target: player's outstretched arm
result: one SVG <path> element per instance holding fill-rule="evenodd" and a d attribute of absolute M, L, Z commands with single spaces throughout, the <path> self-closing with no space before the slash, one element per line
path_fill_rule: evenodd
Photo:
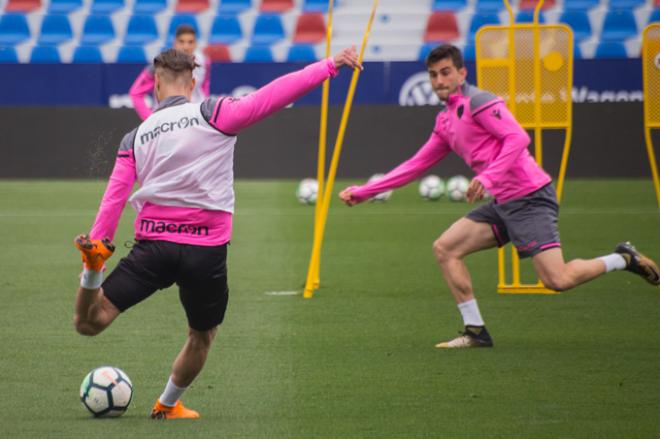
<path fill-rule="evenodd" d="M 228 98 L 218 101 L 210 118 L 209 122 L 224 133 L 235 134 L 282 109 L 318 86 L 330 77 L 336 76 L 342 67 L 355 68 L 359 67 L 357 54 L 354 47 L 342 51 L 334 56 L 309 65 L 303 69 L 280 77 L 254 92 L 241 98 Z"/>

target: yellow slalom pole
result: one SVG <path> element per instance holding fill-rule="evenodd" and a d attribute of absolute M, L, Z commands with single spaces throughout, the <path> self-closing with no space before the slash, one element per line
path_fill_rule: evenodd
<path fill-rule="evenodd" d="M 314 233 L 315 240 L 318 233 L 322 208 L 321 209 L 324 190 L 325 166 L 327 135 L 327 126 L 329 99 L 329 79 L 323 82 L 320 122 L 319 139 L 317 170 L 317 179 L 318 185 L 317 200 L 315 208 Z M 328 58 L 331 54 L 331 48 L 332 28 L 334 0 L 330 0 L 328 7 L 328 21 L 326 35 L 326 44 L 325 57 Z M 318 289 L 320 285 L 320 256 L 313 267 L 313 288 Z"/>
<path fill-rule="evenodd" d="M 315 265 L 319 263 L 321 250 L 327 218 L 332 190 L 336 174 L 346 128 L 358 79 L 360 72 L 360 68 L 355 68 L 353 73 L 341 119 L 337 137 L 335 143 L 330 167 L 324 190 L 322 208 L 318 232 L 315 236 L 312 254 L 310 261 L 306 283 L 303 295 L 304 298 L 313 298 L 314 269 Z M 363 58 L 371 28 L 379 2 L 379 0 L 374 0 L 374 2 L 369 20 L 363 38 L 358 59 L 358 64 L 362 64 Z"/>

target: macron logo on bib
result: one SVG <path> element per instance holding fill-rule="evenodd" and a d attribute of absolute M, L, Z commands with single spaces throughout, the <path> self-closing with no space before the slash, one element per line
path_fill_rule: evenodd
<path fill-rule="evenodd" d="M 140 142 L 143 144 L 147 142 L 151 141 L 157 138 L 160 134 L 170 132 L 177 130 L 184 129 L 197 125 L 199 125 L 199 121 L 197 117 L 188 118 L 184 116 L 177 121 L 171 122 L 165 122 L 157 126 L 152 130 L 144 133 L 140 135 Z"/>

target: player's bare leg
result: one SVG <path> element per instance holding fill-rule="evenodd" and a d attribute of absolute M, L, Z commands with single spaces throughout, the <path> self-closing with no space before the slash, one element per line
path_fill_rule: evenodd
<path fill-rule="evenodd" d="M 165 389 L 152 410 L 151 417 L 155 419 L 195 419 L 200 417 L 199 413 L 185 407 L 179 399 L 186 389 L 194 380 L 201 371 L 205 363 L 213 340 L 217 331 L 217 326 L 207 331 L 200 331 L 190 328 L 187 340 L 174 362 L 171 375 Z"/>
<path fill-rule="evenodd" d="M 472 287 L 471 277 L 463 259 L 469 254 L 497 246 L 497 242 L 490 224 L 477 222 L 466 218 L 462 218 L 457 221 L 435 241 L 433 247 L 434 253 L 445 279 L 463 317 L 465 329 L 461 336 L 450 341 L 439 343 L 435 347 L 444 348 L 467 347 L 487 347 L 492 346 L 492 341 L 488 333 L 478 308 Z"/>

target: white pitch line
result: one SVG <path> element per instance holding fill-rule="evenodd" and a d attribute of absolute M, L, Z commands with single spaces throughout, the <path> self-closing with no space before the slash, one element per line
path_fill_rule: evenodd
<path fill-rule="evenodd" d="M 270 291 L 264 293 L 265 295 L 274 296 L 293 296 L 301 294 L 297 291 Z"/>

